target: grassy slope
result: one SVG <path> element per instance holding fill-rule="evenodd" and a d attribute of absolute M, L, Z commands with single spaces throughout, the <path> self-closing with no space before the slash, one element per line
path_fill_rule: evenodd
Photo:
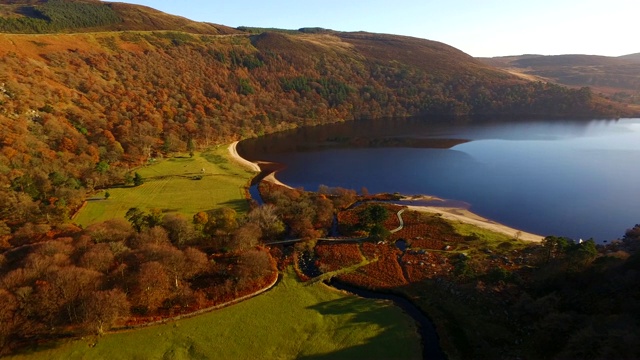
<path fill-rule="evenodd" d="M 229 160 L 226 147 L 222 146 L 205 153 L 198 153 L 193 157 L 173 158 L 160 160 L 157 164 L 142 168 L 136 171 L 146 180 L 144 184 L 138 187 L 109 188 L 110 198 L 105 201 L 103 191 L 90 200 L 73 221 L 84 226 L 89 224 L 114 218 L 123 218 L 127 210 L 132 207 L 137 207 L 146 211 L 153 208 L 159 208 L 166 212 L 178 212 L 190 217 L 199 212 L 222 206 L 230 207 L 239 212 L 248 211 L 248 205 L 244 197 L 243 188 L 254 174 L 246 171 L 239 165 Z M 203 175 L 202 180 L 193 180 L 189 177 Z M 205 173 L 200 173 L 204 167 Z"/>
<path fill-rule="evenodd" d="M 193 318 L 125 333 L 110 334 L 98 339 L 94 347 L 88 346 L 96 339 L 87 339 L 71 342 L 52 349 L 42 349 L 13 357 L 17 359 L 37 358 L 56 359 L 210 359 L 281 359 L 304 358 L 310 359 L 369 358 L 421 358 L 420 344 L 415 334 L 415 323 L 396 307 L 387 303 L 359 298 L 331 290 L 322 284 L 306 285 L 299 282 L 290 271 L 275 288 L 265 294 L 234 306 Z"/>

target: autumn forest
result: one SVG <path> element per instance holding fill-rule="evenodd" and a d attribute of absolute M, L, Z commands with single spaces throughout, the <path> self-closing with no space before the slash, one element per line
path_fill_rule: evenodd
<path fill-rule="evenodd" d="M 80 227 L 71 220 L 89 197 L 111 187 L 134 187 L 144 183 L 135 170 L 153 159 L 197 153 L 216 146 L 289 129 L 359 119 L 423 116 L 493 116 L 614 118 L 635 115 L 632 109 L 584 87 L 571 88 L 551 83 L 529 81 L 483 63 L 454 48 L 438 42 L 394 35 L 338 32 L 314 27 L 291 31 L 244 28 L 234 29 L 212 24 L 196 23 L 141 7 L 115 3 L 52 0 L 40 5 L 34 1 L 4 1 L 0 3 L 0 244 L 0 303 L 0 355 L 33 341 L 107 331 L 122 317 L 131 316 L 130 326 L 209 307 L 249 294 L 275 281 L 278 273 L 298 259 L 284 248 L 258 246 L 282 238 L 316 239 L 326 235 L 335 214 L 359 218 L 346 210 L 356 201 L 370 195 L 344 189 L 326 189 L 316 194 L 261 185 L 267 206 L 252 204 L 250 212 L 219 208 L 192 217 L 132 207 L 125 217 Z M 406 286 L 392 250 L 370 244 L 322 246 L 315 249 L 325 272 L 379 258 L 364 276 L 344 276 L 353 283 L 367 285 L 388 266 L 401 274 L 380 278 L 380 287 Z M 562 268 L 557 260 L 571 258 L 584 270 L 584 249 L 554 242 L 545 251 L 532 253 L 531 259 Z M 424 248 L 434 249 L 468 240 L 440 221 L 414 216 L 421 234 L 426 231 L 442 232 L 443 241 L 424 242 Z M 526 301 L 531 316 L 543 312 L 536 307 L 560 308 L 565 302 L 555 298 L 546 303 L 535 297 Z M 554 280 L 534 288 L 541 297 L 560 279 L 549 275 Z M 504 288 L 512 288 L 505 273 L 494 273 Z M 295 246 L 301 255 L 314 247 L 315 242 Z M 411 279 L 424 280 L 413 267 L 406 267 Z M 458 269 L 460 282 L 471 281 L 464 269 Z M 478 273 L 491 273 L 484 265 L 476 264 Z M 637 258 L 620 266 L 637 267 Z M 573 273 L 569 276 L 584 281 L 584 275 Z M 517 248 L 518 257 L 529 251 Z M 626 240 L 638 237 L 631 231 Z M 476 355 L 471 348 L 462 354 Z"/>

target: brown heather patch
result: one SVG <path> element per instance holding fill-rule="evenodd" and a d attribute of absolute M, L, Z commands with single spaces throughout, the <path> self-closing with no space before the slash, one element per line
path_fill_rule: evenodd
<path fill-rule="evenodd" d="M 397 258 L 401 253 L 394 245 L 388 244 L 384 244 L 362 243 L 362 252 L 366 258 L 371 260 L 376 259 L 378 260 L 371 263 L 358 269 L 354 272 L 338 276 L 342 280 L 351 283 L 355 285 L 373 289 L 387 289 L 402 286 L 407 284 L 402 269 L 398 263 Z"/>
<path fill-rule="evenodd" d="M 323 272 L 329 272 L 337 270 L 361 263 L 363 259 L 363 257 L 358 244 L 350 243 L 352 244 L 319 244 L 314 248 L 315 253 L 318 258 L 317 265 Z"/>

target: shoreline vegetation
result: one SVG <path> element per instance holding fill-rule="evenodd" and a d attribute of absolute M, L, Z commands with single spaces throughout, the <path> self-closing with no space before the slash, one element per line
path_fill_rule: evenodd
<path fill-rule="evenodd" d="M 544 236 L 516 229 L 500 223 L 491 220 L 474 213 L 462 207 L 442 206 L 433 205 L 427 206 L 405 205 L 410 210 L 435 214 L 439 214 L 443 218 L 447 220 L 469 224 L 488 230 L 511 236 L 517 239 L 532 242 L 542 242 Z M 252 162 L 240 156 L 237 151 L 237 146 L 239 140 L 229 145 L 229 153 L 234 161 L 253 171 L 261 171 L 259 163 Z M 406 196 L 401 199 L 404 201 L 414 201 L 418 200 L 423 201 L 441 201 L 446 204 L 445 200 L 432 196 L 424 195 L 419 196 Z M 292 187 L 279 181 L 276 177 L 276 171 L 272 171 L 262 179 L 262 180 L 291 189 Z"/>

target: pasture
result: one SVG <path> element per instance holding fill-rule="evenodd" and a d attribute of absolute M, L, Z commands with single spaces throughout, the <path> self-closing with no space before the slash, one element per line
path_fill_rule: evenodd
<path fill-rule="evenodd" d="M 248 204 L 244 196 L 244 187 L 255 174 L 248 171 L 230 159 L 226 146 L 219 147 L 202 153 L 196 153 L 192 158 L 187 156 L 161 159 L 152 164 L 135 170 L 144 178 L 144 184 L 136 187 L 131 186 L 117 187 L 107 189 L 110 195 L 108 199 L 103 198 L 105 191 L 99 192 L 87 201 L 86 205 L 72 221 L 83 226 L 113 218 L 123 218 L 128 209 L 137 207 L 145 211 L 158 207 L 165 213 L 175 212 L 184 214 L 189 218 L 199 211 L 204 211 L 223 206 L 229 207 L 239 212 L 248 211 Z"/>
<path fill-rule="evenodd" d="M 133 331 L 109 334 L 99 338 L 93 337 L 33 350 L 13 357 L 17 359 L 41 358 L 46 359 L 284 359 L 387 359 L 391 358 L 412 359 L 422 358 L 421 348 L 414 321 L 397 307 L 385 301 L 365 299 L 334 290 L 321 283 L 311 284 L 301 283 L 290 269 L 277 286 L 266 293 L 235 305 L 191 318 Z"/>

